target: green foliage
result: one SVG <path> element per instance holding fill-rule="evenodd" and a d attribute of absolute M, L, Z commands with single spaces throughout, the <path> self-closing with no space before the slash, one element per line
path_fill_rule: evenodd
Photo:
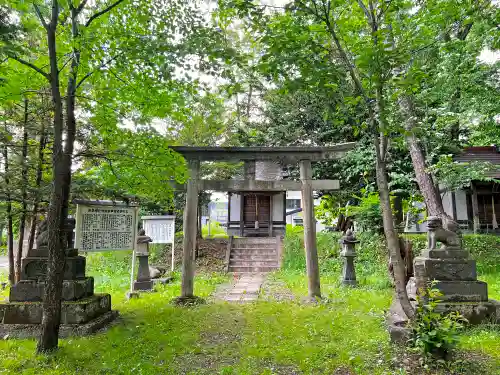
<path fill-rule="evenodd" d="M 444 360 L 449 353 L 455 348 L 459 341 L 459 331 L 467 321 L 458 313 L 454 312 L 444 315 L 435 311 L 440 296 L 442 295 L 438 289 L 434 289 L 432 282 L 428 289 L 420 293 L 417 297 L 417 305 L 415 318 L 411 323 L 411 328 L 412 332 L 410 340 L 410 346 L 421 355 L 424 360 L 437 359 Z"/>
<path fill-rule="evenodd" d="M 371 233 L 361 233 L 357 238 L 361 241 L 356 247 L 357 254 L 356 263 L 357 278 L 360 284 L 375 288 L 383 289 L 388 287 L 390 284 L 388 277 L 386 262 L 387 256 L 382 236 Z M 317 244 L 320 267 L 320 272 L 323 274 L 337 277 L 337 281 L 340 280 L 340 276 L 343 264 L 343 258 L 340 256 L 341 246 L 339 242 L 343 234 L 336 232 L 322 232 L 317 234 Z M 287 232 L 285 237 L 283 267 L 284 271 L 304 271 L 306 267 L 303 238 L 303 227 L 287 225 Z"/>
<path fill-rule="evenodd" d="M 210 224 L 210 238 L 228 238 L 225 228 L 220 225 L 220 223 L 211 221 Z M 207 238 L 208 238 L 208 225 L 204 225 L 202 228 L 202 237 Z"/>
<path fill-rule="evenodd" d="M 452 155 L 441 155 L 438 162 L 433 165 L 430 169 L 431 172 L 435 174 L 441 184 L 443 184 L 448 190 L 453 191 L 465 188 L 470 186 L 471 181 L 484 181 L 500 183 L 500 181 L 488 176 L 488 173 L 496 171 L 498 167 L 490 163 L 486 162 L 457 163 L 453 161 Z"/>
<path fill-rule="evenodd" d="M 380 204 L 379 194 L 375 192 L 372 192 L 358 197 L 358 205 L 345 207 L 345 209 L 349 214 L 353 216 L 356 222 L 360 227 L 362 231 L 369 232 L 377 232 L 381 231 L 383 227 L 382 222 L 382 214 Z"/>
<path fill-rule="evenodd" d="M 114 292 L 127 289 L 130 284 L 130 276 L 132 252 L 130 251 L 111 251 L 113 252 L 86 253 L 86 271 L 88 276 L 93 276 L 97 286 L 96 290 L 101 291 Z"/>
<path fill-rule="evenodd" d="M 50 356 L 38 356 L 34 354 L 35 340 L 0 340 L 0 372 L 22 374 L 70 374 L 128 373 L 132 369 L 141 374 L 228 374 L 255 375 L 277 373 L 332 374 L 341 370 L 362 375 L 412 374 L 422 369 L 405 370 L 396 348 L 390 345 L 387 330 L 383 323 L 392 298 L 392 292 L 387 276 L 385 248 L 381 236 L 361 235 L 356 262 L 361 288 L 345 288 L 339 286 L 340 269 L 326 268 L 320 273 L 324 302 L 317 305 L 301 303 L 301 297 L 307 294 L 307 279 L 304 262 L 298 269 L 287 268 L 268 276 L 271 281 L 283 285 L 293 299 L 263 300 L 248 304 L 220 303 L 209 298 L 219 284 L 229 282 L 227 275 L 198 273 L 195 278 L 195 294 L 211 302 L 205 305 L 188 308 L 175 307 L 167 302 L 180 294 L 180 278 L 152 293 L 143 293 L 139 299 L 125 301 L 124 296 L 129 284 L 130 252 L 87 253 L 89 273 L 96 278 L 96 287 L 99 292 L 112 292 L 113 309 L 119 310 L 122 318 L 107 331 L 97 335 L 61 340 L 59 351 Z M 440 368 L 430 370 L 433 375 L 465 374 L 495 375 L 500 364 L 500 333 L 496 329 L 480 327 L 461 334 L 459 348 L 472 351 L 471 360 L 476 362 L 475 371 L 450 371 Z M 319 234 L 319 246 L 322 254 L 328 253 L 337 254 L 339 233 Z M 294 249 L 296 256 L 303 256 L 302 227 L 295 227 L 287 232 L 287 238 L 298 239 L 301 247 Z M 500 299 L 500 277 L 488 279 L 490 297 Z M 486 241 L 488 236 L 477 236 L 477 242 Z M 492 255 L 499 252 L 491 248 L 485 249 Z M 486 254 L 477 261 L 480 265 L 487 258 Z M 9 291 L 2 291 L 0 295 L 5 298 Z M 369 263 L 374 264 L 373 268 L 365 270 Z M 322 256 L 321 263 L 329 261 Z M 288 246 L 284 256 L 289 256 Z M 490 246 L 495 242 L 483 242 Z"/>

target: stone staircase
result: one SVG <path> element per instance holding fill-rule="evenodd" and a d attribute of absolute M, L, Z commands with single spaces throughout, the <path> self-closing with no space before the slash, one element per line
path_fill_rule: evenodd
<path fill-rule="evenodd" d="M 230 237 L 226 257 L 226 269 L 228 272 L 241 273 L 264 272 L 270 272 L 280 268 L 282 243 L 282 238 L 278 236 L 276 237 L 248 237 L 238 238 Z"/>

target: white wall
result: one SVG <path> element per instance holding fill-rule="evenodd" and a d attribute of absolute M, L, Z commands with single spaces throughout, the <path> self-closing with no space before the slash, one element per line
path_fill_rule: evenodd
<path fill-rule="evenodd" d="M 456 206 L 457 216 L 456 220 L 468 220 L 467 211 L 467 207 L 466 192 L 463 190 L 459 190 L 455 192 L 455 202 Z M 443 206 L 446 213 L 451 217 L 453 217 L 452 194 L 452 192 L 446 192 L 443 196 Z"/>
<path fill-rule="evenodd" d="M 284 220 L 283 216 L 284 208 L 284 193 L 279 193 L 281 194 L 276 194 L 272 196 L 272 220 L 275 221 L 282 221 Z"/>
<path fill-rule="evenodd" d="M 463 190 L 459 190 L 455 192 L 456 202 L 457 216 L 457 220 L 468 220 L 467 209 L 467 205 L 466 192 Z"/>
<path fill-rule="evenodd" d="M 301 199 L 301 191 L 287 191 L 286 194 L 286 198 L 289 199 Z"/>
<path fill-rule="evenodd" d="M 230 197 L 230 202 L 229 200 L 230 206 L 230 216 L 229 221 L 239 221 L 240 219 L 240 208 L 241 196 L 238 194 L 232 194 Z"/>
<path fill-rule="evenodd" d="M 453 217 L 452 195 L 451 192 L 445 192 L 442 197 L 443 207 L 446 213 L 451 217 Z"/>

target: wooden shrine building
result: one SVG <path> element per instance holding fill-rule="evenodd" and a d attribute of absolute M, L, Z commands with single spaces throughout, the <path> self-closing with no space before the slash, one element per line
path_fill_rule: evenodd
<path fill-rule="evenodd" d="M 197 223 L 198 193 L 203 190 L 226 192 L 230 194 L 228 222 L 228 234 L 239 236 L 257 236 L 272 237 L 285 233 L 285 191 L 301 191 L 303 208 L 304 240 L 306 251 L 306 265 L 309 282 L 309 293 L 311 297 L 320 296 L 319 274 L 316 243 L 316 234 L 313 204 L 313 190 L 332 190 L 339 189 L 339 180 L 313 180 L 311 162 L 339 159 L 355 146 L 353 142 L 324 147 L 200 147 L 174 146 L 170 149 L 183 155 L 187 162 L 190 177 L 186 184 L 186 204 L 184 212 L 184 227 L 182 279 L 181 298 L 193 298 L 194 261 L 193 257 L 196 239 Z M 219 180 L 201 180 L 199 176 L 200 162 L 205 161 L 244 162 L 243 179 Z M 280 171 L 283 166 L 300 165 L 300 181 L 282 179 Z"/>

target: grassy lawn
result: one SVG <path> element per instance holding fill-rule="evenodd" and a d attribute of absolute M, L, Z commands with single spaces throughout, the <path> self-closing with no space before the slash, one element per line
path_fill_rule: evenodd
<path fill-rule="evenodd" d="M 322 257 L 322 291 L 325 298 L 320 304 L 314 305 L 301 302 L 301 298 L 307 294 L 307 283 L 302 271 L 295 269 L 293 265 L 300 266 L 301 261 L 290 259 L 289 253 L 293 254 L 293 244 L 288 243 L 285 270 L 269 275 L 270 286 L 265 286 L 265 296 L 253 304 L 231 304 L 209 300 L 209 304 L 188 308 L 174 307 L 168 302 L 180 293 L 179 280 L 157 292 L 143 295 L 138 300 L 124 301 L 124 293 L 128 285 L 126 270 L 126 254 L 106 273 L 100 266 L 103 262 L 90 261 L 89 274 L 99 274 L 97 290 L 112 290 L 113 306 L 121 312 L 120 320 L 106 332 L 89 337 L 61 340 L 61 349 L 52 356 L 34 356 L 35 342 L 31 340 L 0 340 L 0 374 L 338 374 L 500 374 L 500 329 L 484 327 L 465 331 L 462 336 L 461 348 L 467 350 L 464 363 L 455 363 L 452 370 L 406 372 L 399 348 L 390 345 L 384 323 L 384 311 L 390 306 L 392 291 L 383 265 L 374 266 L 373 257 L 359 256 L 358 271 L 361 287 L 355 289 L 339 286 L 338 258 L 328 256 Z M 202 274 L 197 276 L 195 287 L 196 295 L 208 298 L 220 284 L 228 281 L 228 277 L 220 274 Z M 491 298 L 500 299 L 500 274 L 492 273 L 481 277 L 489 283 Z"/>

